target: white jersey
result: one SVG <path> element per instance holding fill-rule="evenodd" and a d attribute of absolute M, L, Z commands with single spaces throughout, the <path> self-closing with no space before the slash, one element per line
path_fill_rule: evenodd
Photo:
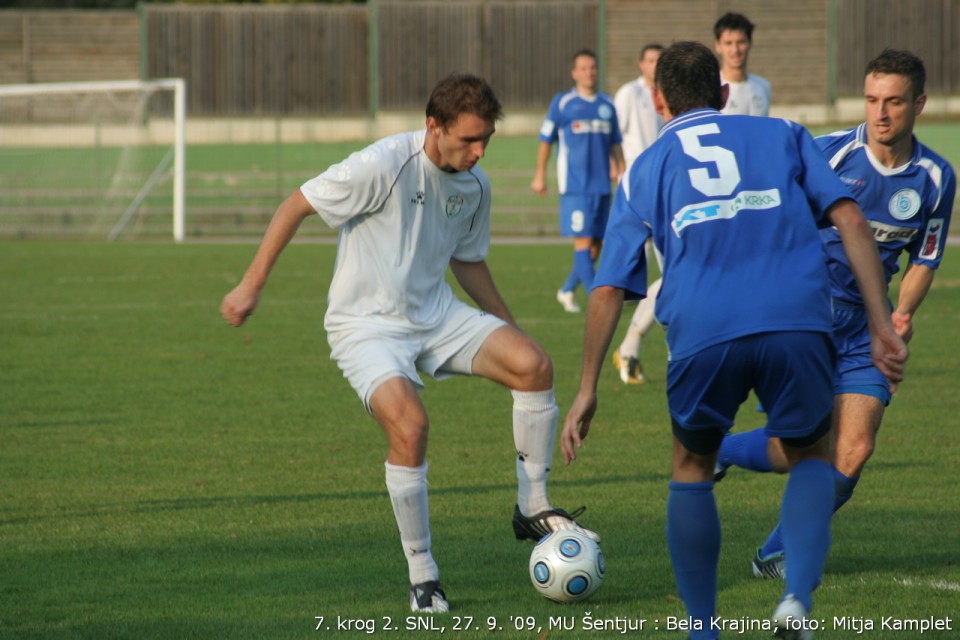
<path fill-rule="evenodd" d="M 731 82 L 721 77 L 721 81 L 729 86 L 729 95 L 725 106 L 722 110 L 723 114 L 769 116 L 771 97 L 771 86 L 768 80 L 760 76 L 749 74 L 745 82 Z"/>
<path fill-rule="evenodd" d="M 615 95 L 614 101 L 622 137 L 622 148 L 627 168 L 631 165 L 635 158 L 655 141 L 662 123 L 662 118 L 656 113 L 651 90 L 642 76 L 622 86 Z"/>
<path fill-rule="evenodd" d="M 424 150 L 426 131 L 404 133 L 383 139 L 332 166 L 300 187 L 303 194 L 318 213 L 332 228 L 339 228 L 337 256 L 324 324 L 327 332 L 358 326 L 409 329 L 430 329 L 440 324 L 455 298 L 444 276 L 451 258 L 469 262 L 482 261 L 488 253 L 490 230 L 490 186 L 486 174 L 476 166 L 469 171 L 444 172 L 429 159 Z"/>

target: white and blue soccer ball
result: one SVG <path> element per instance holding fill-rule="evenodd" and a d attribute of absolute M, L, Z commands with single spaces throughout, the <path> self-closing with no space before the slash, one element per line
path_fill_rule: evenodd
<path fill-rule="evenodd" d="M 536 590 L 546 598 L 559 602 L 575 602 L 584 600 L 594 593 L 603 582 L 605 571 L 604 557 L 598 543 L 582 533 L 574 530 L 558 530 L 544 537 L 534 546 L 529 563 L 529 569 L 531 580 Z"/>

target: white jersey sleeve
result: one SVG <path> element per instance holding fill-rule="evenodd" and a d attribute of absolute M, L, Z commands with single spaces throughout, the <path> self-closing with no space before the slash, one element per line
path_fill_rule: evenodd
<path fill-rule="evenodd" d="M 385 138 L 353 154 L 302 185 L 301 192 L 328 225 L 337 229 L 355 216 L 375 212 L 382 207 L 394 185 L 394 181 L 405 163 L 414 157 L 424 145 L 425 130 L 414 135 L 402 134 Z"/>

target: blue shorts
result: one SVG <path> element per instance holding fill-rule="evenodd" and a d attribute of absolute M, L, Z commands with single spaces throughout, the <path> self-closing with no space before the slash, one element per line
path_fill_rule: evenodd
<path fill-rule="evenodd" d="M 864 307 L 833 300 L 833 339 L 838 355 L 838 362 L 834 377 L 834 388 L 835 394 L 853 393 L 875 397 L 886 405 L 890 402 L 891 396 L 889 382 L 872 361 L 870 349 L 870 337 L 866 312 Z"/>
<path fill-rule="evenodd" d="M 829 418 L 834 402 L 832 379 L 836 361 L 835 350 L 827 333 L 791 331 L 762 333 L 742 337 L 707 348 L 687 358 L 669 363 L 667 374 L 668 403 L 675 434 L 687 449 L 706 456 L 716 450 L 711 443 L 718 448 L 723 435 L 733 426 L 737 411 L 751 390 L 755 391 L 768 414 L 768 423 L 764 430 L 768 436 L 803 441 L 816 440 L 829 429 Z"/>
<path fill-rule="evenodd" d="M 609 216 L 610 204 L 610 195 L 560 195 L 560 213 L 561 235 L 565 237 L 578 237 L 603 238 Z"/>

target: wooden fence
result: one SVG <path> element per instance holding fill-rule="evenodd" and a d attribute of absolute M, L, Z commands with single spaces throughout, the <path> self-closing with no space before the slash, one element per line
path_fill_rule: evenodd
<path fill-rule="evenodd" d="M 188 79 L 188 112 L 193 116 L 322 116 L 371 114 L 377 111 L 419 110 L 432 83 L 450 71 L 472 71 L 488 77 L 509 110 L 543 110 L 554 93 L 570 85 L 569 56 L 580 47 L 594 48 L 601 56 L 607 92 L 636 76 L 636 57 L 643 43 L 693 39 L 712 44 L 714 18 L 727 10 L 743 11 L 756 25 L 750 69 L 770 79 L 776 105 L 828 104 L 837 97 L 859 95 L 864 63 L 886 46 L 909 48 L 924 58 L 928 68 L 928 93 L 960 95 L 960 0 L 456 0 L 378 0 L 362 5 L 218 6 L 142 5 L 139 11 L 64 11 L 0 10 L 0 83 L 18 83 L 176 76 Z"/>

